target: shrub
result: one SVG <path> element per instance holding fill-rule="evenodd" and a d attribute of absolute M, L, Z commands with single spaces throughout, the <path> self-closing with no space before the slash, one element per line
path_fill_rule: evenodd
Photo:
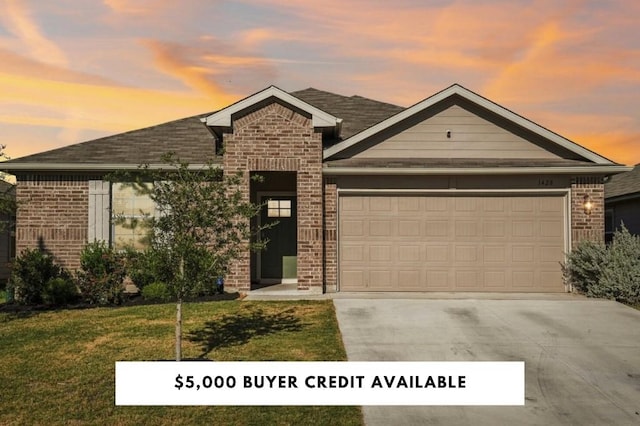
<path fill-rule="evenodd" d="M 77 282 L 80 293 L 84 301 L 91 304 L 118 304 L 122 302 L 124 288 L 123 281 L 125 274 L 124 260 L 122 255 L 116 252 L 103 242 L 95 242 L 86 245 L 82 250 L 80 258 L 81 267 L 77 274 Z"/>
<path fill-rule="evenodd" d="M 631 235 L 627 229 L 623 227 L 622 229 L 614 234 L 614 238 L 607 251 L 607 261 L 606 266 L 603 270 L 599 284 L 594 291 L 594 296 L 612 299 L 629 304 L 636 304 L 640 303 L 640 236 Z"/>
<path fill-rule="evenodd" d="M 43 292 L 43 301 L 46 303 L 58 306 L 74 302 L 78 299 L 79 295 L 78 290 L 75 284 L 71 279 L 59 277 L 58 278 L 54 278 L 48 281 Z"/>
<path fill-rule="evenodd" d="M 593 297 L 598 297 L 592 293 L 598 285 L 602 273 L 602 269 L 606 266 L 607 256 L 606 246 L 602 243 L 597 243 L 590 241 L 583 241 L 573 251 L 568 254 L 566 262 L 562 267 L 565 284 L 570 285 L 578 291 Z"/>
<path fill-rule="evenodd" d="M 71 277 L 66 270 L 54 262 L 53 258 L 48 254 L 40 250 L 24 249 L 14 262 L 8 291 L 13 292 L 15 302 L 22 304 L 37 304 L 43 302 L 43 294 L 47 284 L 50 280 L 58 278 L 68 279 Z"/>
<path fill-rule="evenodd" d="M 567 261 L 563 268 L 563 273 L 566 283 L 571 284 L 579 291 L 590 297 L 597 297 L 611 299 L 632 305 L 640 303 L 640 237 L 631 235 L 624 225 L 621 230 L 615 232 L 612 243 L 608 246 L 591 242 L 583 242 L 567 256 Z"/>
<path fill-rule="evenodd" d="M 161 301 L 165 302 L 171 300 L 171 293 L 168 287 L 165 283 L 161 282 L 155 282 L 145 286 L 142 290 L 142 296 L 146 299 L 152 301 Z"/>
<path fill-rule="evenodd" d="M 169 259 L 161 253 L 149 250 L 143 251 L 136 251 L 133 249 L 129 249 L 125 252 L 126 262 L 126 274 L 140 290 L 151 283 L 158 282 L 166 282 L 167 274 L 166 270 L 170 270 Z"/>

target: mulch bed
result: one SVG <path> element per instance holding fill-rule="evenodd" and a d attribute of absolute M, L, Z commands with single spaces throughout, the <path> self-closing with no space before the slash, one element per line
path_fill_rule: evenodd
<path fill-rule="evenodd" d="M 117 305 L 99 305 L 83 303 L 79 303 L 60 306 L 54 306 L 45 304 L 31 305 L 21 305 L 4 303 L 0 304 L 0 312 L 17 313 L 23 313 L 45 311 L 52 311 L 64 309 L 88 309 L 107 306 L 116 308 L 121 307 L 149 305 L 167 303 L 173 302 L 161 302 L 148 300 L 139 295 L 130 295 L 125 298 L 121 304 Z M 230 301 L 242 298 L 242 294 L 237 292 L 229 293 L 225 293 L 185 299 L 184 302 Z"/>

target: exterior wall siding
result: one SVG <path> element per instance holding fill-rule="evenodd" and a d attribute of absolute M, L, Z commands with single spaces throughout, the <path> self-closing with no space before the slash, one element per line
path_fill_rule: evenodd
<path fill-rule="evenodd" d="M 589 240 L 599 242 L 604 242 L 604 213 L 605 209 L 604 198 L 604 186 L 601 178 L 575 178 L 571 185 L 571 227 L 572 249 L 578 246 L 581 241 Z M 584 200 L 585 194 L 589 196 L 593 203 L 593 208 L 590 214 L 586 214 L 584 210 Z"/>
<path fill-rule="evenodd" d="M 310 119 L 278 103 L 273 103 L 235 120 L 233 126 L 233 133 L 224 134 L 224 169 L 226 173 L 234 173 L 240 171 L 244 173 L 243 192 L 248 201 L 250 196 L 250 186 L 249 173 L 255 171 L 296 171 L 297 177 L 298 240 L 297 244 L 298 282 L 298 289 L 303 290 L 314 289 L 322 291 L 323 279 L 323 229 L 322 144 L 321 133 L 315 132 Z M 226 285 L 242 291 L 250 291 L 250 255 L 247 250 L 231 267 L 231 273 L 226 278 Z"/>
<path fill-rule="evenodd" d="M 353 158 L 509 158 L 526 159 L 541 158 L 550 159 L 558 157 L 550 152 L 515 134 L 459 106 L 455 105 L 397 134 L 392 136 L 367 150 L 357 154 Z"/>
<path fill-rule="evenodd" d="M 87 241 L 88 219 L 88 180 L 61 176 L 26 176 L 18 178 L 16 193 L 18 206 L 16 218 L 16 251 L 18 256 L 23 249 L 30 249 L 41 248 L 52 254 L 55 260 L 68 269 L 73 270 L 79 268 L 80 253 Z"/>

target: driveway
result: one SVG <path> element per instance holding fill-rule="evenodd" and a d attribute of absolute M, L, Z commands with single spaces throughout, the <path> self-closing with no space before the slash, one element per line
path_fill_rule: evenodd
<path fill-rule="evenodd" d="M 561 298 L 557 300 L 413 300 L 391 299 L 334 299 L 337 316 L 349 360 L 360 361 L 525 361 L 525 388 L 526 404 L 522 407 L 363 407 L 366 425 L 519 425 L 564 424 L 569 425 L 640 424 L 640 312 L 615 302 L 580 298 Z"/>

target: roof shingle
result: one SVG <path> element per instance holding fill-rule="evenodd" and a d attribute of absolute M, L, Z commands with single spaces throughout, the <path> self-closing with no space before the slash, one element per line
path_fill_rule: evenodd
<path fill-rule="evenodd" d="M 130 164 L 159 163 L 162 155 L 168 152 L 174 152 L 180 159 L 189 163 L 204 163 L 207 159 L 221 161 L 214 156 L 216 139 L 200 119 L 209 116 L 210 112 L 144 128 L 71 145 L 64 147 L 11 160 L 9 163 L 50 163 L 55 164 L 74 163 L 97 164 Z M 290 94 L 326 112 L 343 119 L 342 137 L 348 137 L 365 129 L 402 110 L 401 107 L 357 96 L 348 97 L 310 88 Z"/>
<path fill-rule="evenodd" d="M 168 152 L 174 152 L 180 159 L 190 163 L 204 163 L 207 156 L 213 155 L 215 151 L 215 139 L 200 119 L 209 114 L 203 114 L 177 120 L 145 128 L 105 137 L 15 159 L 10 161 L 14 163 L 79 163 L 112 164 L 128 164 L 159 163 L 162 155 Z"/>
<path fill-rule="evenodd" d="M 312 88 L 290 93 L 292 95 L 314 106 L 343 120 L 341 135 L 343 139 L 350 137 L 396 114 L 405 109 L 404 107 L 377 101 L 359 96 L 344 96 Z"/>
<path fill-rule="evenodd" d="M 640 164 L 637 164 L 632 171 L 627 172 L 615 175 L 604 185 L 606 199 L 637 193 L 640 197 Z"/>

